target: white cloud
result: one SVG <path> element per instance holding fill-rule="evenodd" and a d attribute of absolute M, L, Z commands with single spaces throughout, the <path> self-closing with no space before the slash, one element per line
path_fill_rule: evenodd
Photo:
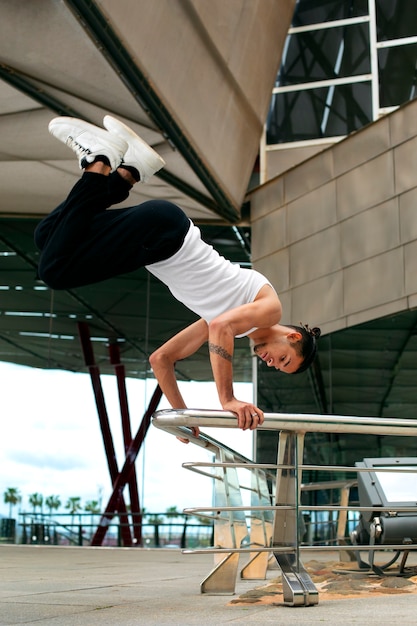
<path fill-rule="evenodd" d="M 37 370 L 0 362 L 2 389 L 0 400 L 2 431 L 0 439 L 0 514 L 8 515 L 8 506 L 3 503 L 3 494 L 8 487 L 18 488 L 23 496 L 22 510 L 29 510 L 28 496 L 36 491 L 44 496 L 59 495 L 64 505 L 69 497 L 80 496 L 83 502 L 99 498 L 102 492 L 104 506 L 111 493 L 111 486 L 90 379 L 88 375 L 57 371 Z M 180 444 L 176 438 L 151 426 L 136 464 L 140 500 L 149 512 L 162 512 L 172 505 L 181 510 L 186 507 L 211 506 L 212 480 L 181 468 L 183 462 L 211 460 L 206 451 L 196 446 Z M 115 380 L 109 376 L 103 376 L 102 381 L 118 462 L 120 468 L 124 460 L 118 399 Z M 135 435 L 154 389 L 155 381 L 144 382 L 129 379 L 127 385 L 133 435 Z M 190 407 L 220 409 L 214 383 L 182 383 L 181 388 Z M 209 434 L 247 456 L 251 456 L 252 437 L 249 431 L 210 429 Z M 239 385 L 238 398 L 251 398 L 251 385 Z M 164 398 L 159 408 L 169 408 Z"/>

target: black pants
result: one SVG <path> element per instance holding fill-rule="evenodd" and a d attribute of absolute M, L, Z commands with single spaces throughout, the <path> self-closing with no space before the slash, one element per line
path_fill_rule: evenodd
<path fill-rule="evenodd" d="M 128 208 L 106 210 L 111 206 L 121 202 L 128 197 L 131 187 L 116 171 L 109 176 L 86 172 L 73 188 L 65 201 L 40 222 L 35 232 L 35 242 L 41 253 L 38 271 L 39 277 L 52 289 L 67 289 L 94 283 L 126 273 L 155 262 L 167 259 L 180 249 L 190 225 L 189 219 L 178 206 L 163 200 L 153 200 Z"/>

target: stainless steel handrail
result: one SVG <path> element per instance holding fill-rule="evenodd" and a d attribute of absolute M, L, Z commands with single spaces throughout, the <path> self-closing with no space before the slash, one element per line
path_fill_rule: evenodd
<path fill-rule="evenodd" d="M 310 415 L 284 414 L 276 414 L 266 413 L 264 423 L 258 430 L 286 431 L 304 433 L 310 432 L 345 433 L 417 436 L 417 420 L 409 419 L 383 418 L 308 414 Z M 183 436 L 184 432 L 183 428 L 203 427 L 226 428 L 237 428 L 237 419 L 234 414 L 223 411 L 187 409 L 176 410 L 168 409 L 155 412 L 152 423 L 157 427 L 177 435 Z"/>
<path fill-rule="evenodd" d="M 203 551 L 226 556 L 202 583 L 202 592 L 215 593 L 233 593 L 239 553 L 251 552 L 251 560 L 240 574 L 246 578 L 260 578 L 254 573 L 266 568 L 268 553 L 273 553 L 282 571 L 285 604 L 305 606 L 318 603 L 318 593 L 299 559 L 300 550 L 313 548 L 299 544 L 299 517 L 302 511 L 338 511 L 340 515 L 337 539 L 341 539 L 340 529 L 348 511 L 375 512 L 375 507 L 348 506 L 348 497 L 345 492 L 343 505 L 305 506 L 300 504 L 301 474 L 303 470 L 318 470 L 356 473 L 370 470 L 366 468 L 333 465 L 329 466 L 303 465 L 302 460 L 305 434 L 309 432 L 417 436 L 417 420 L 405 419 L 326 415 L 265 414 L 264 424 L 257 429 L 279 432 L 277 464 L 258 464 L 242 456 L 204 433 L 195 437 L 191 428 L 237 428 L 237 420 L 234 414 L 216 410 L 181 409 L 157 411 L 153 417 L 153 425 L 178 437 L 183 437 L 215 454 L 216 461 L 212 463 L 187 463 L 183 466 L 206 476 L 217 479 L 215 485 L 219 499 L 215 507 L 185 509 L 190 514 L 202 513 L 214 519 L 220 530 L 219 535 L 223 540 L 214 547 Z M 236 474 L 239 467 L 253 472 L 254 480 L 252 489 L 255 505 L 244 507 L 240 497 L 241 486 Z M 401 545 L 361 545 L 360 550 L 369 550 L 371 563 L 375 550 L 403 550 L 406 554 L 417 547 L 408 543 Z M 358 545 L 321 546 L 314 548 L 358 553 Z M 274 507 L 266 484 L 273 469 L 276 473 Z M 247 542 L 248 530 L 245 520 L 245 511 L 251 520 L 250 543 Z M 396 507 L 397 512 L 417 512 L 417 507 Z M 341 489 L 353 485 L 352 479 L 346 479 L 346 484 L 336 481 Z M 390 511 L 390 507 L 378 507 L 378 512 Z M 402 467 L 400 471 L 413 473 L 413 469 Z M 255 561 L 261 561 L 262 567 L 252 567 Z M 391 470 L 378 467 L 378 472 Z M 223 481 L 224 486 L 221 494 L 219 486 Z M 202 469 L 213 468 L 213 473 Z M 198 549 L 186 552 L 199 553 Z M 228 522 L 230 531 L 224 529 Z"/>

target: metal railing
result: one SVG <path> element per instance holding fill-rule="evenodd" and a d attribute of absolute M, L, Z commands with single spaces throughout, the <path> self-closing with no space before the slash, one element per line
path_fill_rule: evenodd
<path fill-rule="evenodd" d="M 300 560 L 302 550 L 337 550 L 342 554 L 358 555 L 358 545 L 344 541 L 342 536 L 348 513 L 353 509 L 361 513 L 374 512 L 376 507 L 353 506 L 349 501 L 349 491 L 353 480 L 339 481 L 340 504 L 319 506 L 301 505 L 302 475 L 303 470 L 315 470 L 346 473 L 369 472 L 369 469 L 347 466 L 303 465 L 304 437 L 308 432 L 413 436 L 417 436 L 417 420 L 326 415 L 266 414 L 261 429 L 279 432 L 276 464 L 255 463 L 202 432 L 198 437 L 193 435 L 191 428 L 237 428 L 236 418 L 231 412 L 183 409 L 157 411 L 153 417 L 153 425 L 175 436 L 184 437 L 213 454 L 215 459 L 212 463 L 185 463 L 184 467 L 213 478 L 215 486 L 214 507 L 185 509 L 185 513 L 203 515 L 214 520 L 214 548 L 184 553 L 211 552 L 215 555 L 215 566 L 201 584 L 201 593 L 234 594 L 240 554 L 249 554 L 249 560 L 241 571 L 241 577 L 247 579 L 265 579 L 269 559 L 272 553 L 281 569 L 285 604 L 293 606 L 318 604 L 318 592 Z M 338 545 L 307 546 L 301 543 L 303 512 L 336 511 L 338 516 L 337 535 Z M 417 545 L 407 544 L 378 545 L 374 538 L 370 543 L 361 545 L 360 550 L 367 550 L 373 556 L 376 550 L 408 551 L 417 549 Z M 240 469 L 251 473 L 251 487 L 241 484 L 238 476 Z M 396 512 L 417 514 L 417 506 L 396 508 Z M 242 495 L 246 489 L 251 495 L 251 505 L 244 505 Z M 378 507 L 378 512 L 389 512 L 389 508 Z"/>
<path fill-rule="evenodd" d="M 20 512 L 17 527 L 19 538 L 19 543 L 26 544 L 59 545 L 66 545 L 83 546 L 90 545 L 102 513 L 83 513 L 79 512 L 73 515 L 64 513 Z M 149 548 L 177 547 L 183 549 L 208 546 L 212 543 L 213 530 L 211 522 L 206 524 L 196 520 L 194 524 L 189 515 L 181 513 L 172 514 L 161 512 L 141 514 L 129 513 L 135 523 L 140 523 L 142 531 L 143 546 Z M 108 547 L 123 547 L 123 522 L 119 516 L 115 516 L 109 528 L 104 545 Z M 16 543 L 16 520 L 9 520 L 15 522 L 13 536 L 7 538 L 9 543 Z"/>

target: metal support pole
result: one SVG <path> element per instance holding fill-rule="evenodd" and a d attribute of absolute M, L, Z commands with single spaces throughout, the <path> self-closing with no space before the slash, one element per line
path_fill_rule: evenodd
<path fill-rule="evenodd" d="M 273 548 L 289 547 L 288 553 L 272 550 L 282 573 L 284 603 L 291 606 L 306 606 L 318 604 L 318 592 L 299 558 L 299 512 L 300 486 L 299 467 L 302 463 L 304 440 L 304 433 L 294 433 L 281 431 L 279 439 L 277 465 L 282 467 L 285 463 L 289 468 L 279 468 L 277 472 L 276 485 L 276 500 L 275 505 L 284 507 L 290 505 L 290 509 L 283 508 L 276 510 L 273 533 Z"/>
<path fill-rule="evenodd" d="M 99 368 L 95 363 L 93 350 L 91 342 L 88 324 L 80 321 L 77 325 L 81 344 L 83 351 L 85 363 L 89 371 L 94 393 L 107 461 L 112 484 L 114 484 L 119 474 L 115 451 L 101 382 Z M 116 502 L 115 510 L 120 509 L 120 521 L 122 525 L 123 544 L 127 547 L 132 545 L 132 541 L 126 507 L 122 494 L 120 494 L 120 501 Z M 95 545 L 102 545 L 96 543 Z"/>
<path fill-rule="evenodd" d="M 110 363 L 114 366 L 118 389 L 121 417 L 125 454 L 132 442 L 132 437 L 128 402 L 126 384 L 125 368 L 121 362 L 119 345 L 112 342 L 109 346 Z M 140 506 L 136 470 L 135 466 L 133 466 L 129 482 L 129 491 L 133 532 L 136 545 L 142 545 L 142 518 Z"/>
<path fill-rule="evenodd" d="M 139 451 L 151 423 L 151 417 L 157 408 L 162 395 L 162 389 L 157 385 L 150 402 L 148 408 L 143 417 L 137 433 L 126 453 L 126 459 L 122 469 L 113 484 L 113 492 L 108 502 L 108 504 L 102 516 L 95 534 L 92 541 L 92 545 L 100 545 L 105 536 L 108 527 L 115 513 L 124 488 L 128 481 Z"/>

